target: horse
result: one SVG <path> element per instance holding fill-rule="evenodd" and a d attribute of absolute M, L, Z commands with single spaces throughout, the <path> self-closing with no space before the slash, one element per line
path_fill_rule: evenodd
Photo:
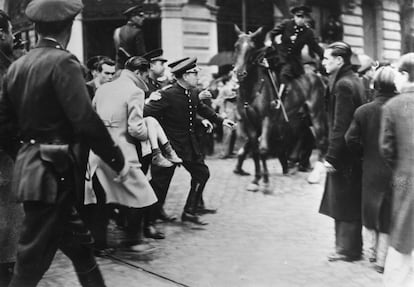
<path fill-rule="evenodd" d="M 281 163 L 284 175 L 288 172 L 288 158 L 293 149 L 294 145 L 301 136 L 304 126 L 302 119 L 304 114 L 309 118 L 316 147 L 320 152 L 318 160 L 322 160 L 322 155 L 326 145 L 326 117 L 324 96 L 325 92 L 325 85 L 318 75 L 310 73 L 304 74 L 290 83 L 280 99 L 276 93 L 276 86 L 273 75 L 268 66 L 263 64 L 263 60 L 265 48 L 261 40 L 263 31 L 261 27 L 252 33 L 246 34 L 236 26 L 234 27 L 239 39 L 235 42 L 235 60 L 234 71 L 239 83 L 239 91 L 237 101 L 238 111 L 241 117 L 241 127 L 247 138 L 246 144 L 238 156 L 238 161 L 235 172 L 241 168 L 241 164 L 250 150 L 255 166 L 254 178 L 247 189 L 253 191 L 260 190 L 259 182 L 262 177 L 264 192 L 269 192 L 269 175 L 266 161 L 270 151 L 278 156 Z"/>

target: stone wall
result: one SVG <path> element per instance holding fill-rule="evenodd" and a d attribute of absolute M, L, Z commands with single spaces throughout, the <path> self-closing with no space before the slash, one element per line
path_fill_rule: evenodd
<path fill-rule="evenodd" d="M 364 49 L 367 45 L 373 43 L 368 43 L 365 41 L 375 41 L 377 52 L 378 60 L 384 60 L 393 61 L 399 58 L 401 51 L 401 37 L 400 14 L 400 6 L 397 0 L 390 0 L 380 1 L 373 5 L 372 4 L 372 9 L 376 9 L 377 31 L 373 32 L 377 35 L 364 35 L 364 19 L 362 5 L 362 0 L 355 0 L 356 6 L 351 10 L 347 10 L 347 6 L 346 4 L 342 6 L 343 12 L 342 18 L 344 25 L 344 41 L 350 44 L 356 53 L 365 53 Z"/>

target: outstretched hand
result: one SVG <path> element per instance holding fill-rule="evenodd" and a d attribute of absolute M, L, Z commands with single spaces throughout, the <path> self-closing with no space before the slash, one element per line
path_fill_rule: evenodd
<path fill-rule="evenodd" d="M 202 122 L 201 122 L 206 129 L 207 134 L 208 133 L 211 133 L 213 129 L 213 125 L 212 124 L 209 120 L 205 119 L 203 119 Z"/>

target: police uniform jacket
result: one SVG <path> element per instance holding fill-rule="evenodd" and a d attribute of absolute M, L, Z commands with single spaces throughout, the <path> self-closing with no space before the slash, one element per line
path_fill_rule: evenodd
<path fill-rule="evenodd" d="M 82 191 L 80 173 L 76 172 L 77 160 L 77 155 L 73 153 L 73 148 L 80 139 L 84 139 L 92 150 L 102 158 L 116 171 L 122 170 L 124 163 L 124 159 L 120 149 L 116 147 L 104 125 L 92 108 L 84 80 L 80 64 L 74 55 L 65 50 L 53 39 L 46 38 L 41 40 L 35 48 L 12 64 L 4 80 L 4 91 L 0 99 L 0 120 L 5 121 L 16 121 L 18 126 L 23 145 L 18 152 L 15 165 L 13 186 L 21 201 L 40 201 L 48 203 L 55 203 L 61 174 L 70 174 L 78 185 L 76 191 Z"/>
<path fill-rule="evenodd" d="M 278 48 L 279 60 L 280 64 L 288 63 L 293 65 L 293 69 L 295 74 L 301 74 L 303 69 L 301 63 L 301 52 L 305 45 L 308 45 L 309 49 L 317 54 L 321 60 L 323 57 L 323 49 L 318 44 L 312 29 L 306 26 L 307 25 L 301 26 L 296 25 L 294 19 L 288 19 L 283 21 L 273 29 L 270 33 L 270 37 L 273 41 L 274 37 L 281 34 L 281 43 Z"/>
<path fill-rule="evenodd" d="M 414 166 L 414 140 L 414 85 L 410 84 L 402 88 L 401 94 L 389 100 L 383 107 L 380 136 L 380 150 L 383 156 L 393 170 L 393 186 L 391 224 L 390 237 L 390 245 L 400 253 L 409 254 L 414 250 Z"/>
<path fill-rule="evenodd" d="M 143 33 L 140 27 L 139 27 L 134 23 L 129 21 L 129 22 L 120 28 L 119 37 L 120 42 L 119 46 L 123 48 L 132 56 L 139 56 L 143 55 L 146 51 L 144 40 Z"/>
<path fill-rule="evenodd" d="M 364 90 L 363 86 L 360 80 L 352 70 L 350 65 L 345 65 L 336 74 L 331 76 L 331 80 L 328 93 L 328 114 L 329 142 L 326 160 L 335 167 L 336 171 L 328 173 L 325 184 L 325 188 L 320 209 L 321 213 L 341 221 L 359 221 L 361 217 L 361 177 L 362 169 L 360 156 L 356 156 L 347 146 L 345 140 L 345 135 L 352 122 L 355 110 L 361 105 L 361 101 Z"/>
<path fill-rule="evenodd" d="M 157 101 L 152 101 L 144 106 L 144 116 L 155 116 L 159 121 L 178 156 L 185 161 L 195 161 L 203 158 L 200 147 L 196 137 L 195 129 L 196 115 L 199 114 L 203 117 L 217 124 L 222 124 L 223 119 L 216 114 L 212 109 L 204 104 L 199 100 L 197 90 L 193 89 L 189 90 L 185 89 L 178 82 L 166 87 L 161 91 L 161 99 Z"/>

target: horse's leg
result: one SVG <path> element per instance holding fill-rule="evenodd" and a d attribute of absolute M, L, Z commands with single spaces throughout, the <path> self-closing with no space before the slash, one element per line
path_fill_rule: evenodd
<path fill-rule="evenodd" d="M 259 189 L 259 183 L 261 176 L 260 157 L 260 155 L 258 147 L 258 143 L 257 139 L 251 141 L 252 155 L 255 167 L 255 173 L 253 181 L 250 183 L 247 189 L 247 190 L 252 191 L 258 191 Z"/>
<path fill-rule="evenodd" d="M 268 141 L 269 141 L 270 124 L 270 120 L 269 116 L 265 116 L 262 121 L 261 132 L 260 140 L 259 145 L 259 150 L 260 154 L 264 155 L 268 153 L 269 147 Z"/>
<path fill-rule="evenodd" d="M 261 160 L 263 168 L 262 177 L 263 175 L 263 193 L 268 194 L 272 193 L 271 192 L 270 187 L 269 177 L 269 173 L 267 165 L 267 156 L 265 155 L 261 155 Z"/>
<path fill-rule="evenodd" d="M 235 168 L 233 172 L 236 174 L 244 176 L 246 175 L 250 175 L 251 174 L 247 172 L 242 169 L 242 166 L 247 155 L 250 152 L 251 148 L 251 144 L 249 139 L 247 139 L 247 140 L 243 146 L 243 147 L 240 148 L 238 152 L 237 163 Z"/>

